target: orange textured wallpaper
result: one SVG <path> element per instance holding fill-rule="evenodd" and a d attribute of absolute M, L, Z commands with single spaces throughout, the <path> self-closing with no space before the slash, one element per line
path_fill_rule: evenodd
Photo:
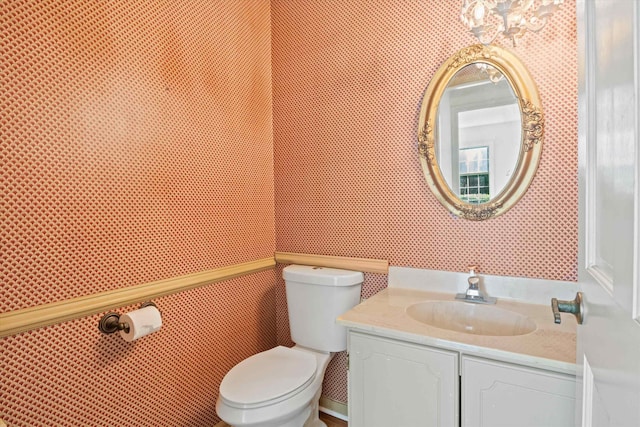
<path fill-rule="evenodd" d="M 0 105 L 2 196 L 2 250 L 0 311 L 5 312 L 271 256 L 275 248 L 271 76 L 270 6 L 268 1 L 207 0 L 161 1 L 14 0 L 2 3 L 0 17 L 2 63 Z M 11 426 L 209 426 L 218 421 L 214 407 L 221 378 L 235 363 L 250 355 L 276 345 L 274 271 L 268 271 L 156 300 L 165 320 L 160 332 L 133 343 L 98 333 L 98 315 L 5 338 L 0 344 L 0 417 Z"/>
<path fill-rule="evenodd" d="M 479 264 L 481 273 L 576 281 L 577 229 L 577 69 L 575 2 L 568 1 L 540 34 L 529 34 L 517 48 L 510 48 L 522 59 L 537 82 L 545 113 L 546 135 L 541 162 L 535 179 L 523 199 L 505 215 L 483 222 L 466 221 L 452 216 L 439 203 L 425 182 L 417 154 L 417 118 L 424 91 L 439 65 L 461 47 L 478 42 L 460 24 L 458 2 L 426 1 L 334 1 L 274 0 L 272 4 L 274 138 L 275 142 L 276 247 L 280 251 L 388 259 L 390 264 L 462 272 L 469 263 Z"/>
<path fill-rule="evenodd" d="M 463 272 L 470 263 L 479 264 L 479 273 L 575 281 L 577 277 L 577 63 L 575 1 L 567 1 L 541 33 L 527 35 L 516 49 L 499 40 L 523 60 L 537 83 L 546 117 L 546 136 L 540 166 L 531 187 L 521 201 L 505 215 L 482 223 L 455 218 L 442 207 L 426 184 L 417 154 L 418 111 L 427 85 L 441 63 L 463 46 L 477 43 L 459 21 L 461 1 L 390 1 L 272 0 L 273 99 L 275 154 L 276 250 L 281 251 L 386 259 L 393 265 Z M 345 364 L 338 361 L 330 366 L 324 384 L 325 396 L 341 401 L 347 401 Z M 280 314 L 286 303 L 281 281 L 277 289 L 279 341 L 288 342 L 286 318 Z M 367 275 L 363 293 L 368 295 L 386 286 L 386 276 Z"/>
<path fill-rule="evenodd" d="M 471 261 L 479 264 L 481 273 L 575 280 L 577 243 L 577 69 L 574 1 L 568 1 L 543 32 L 526 38 L 514 51 L 524 60 L 538 84 L 546 114 L 546 139 L 539 171 L 524 199 L 504 216 L 482 223 L 454 219 L 441 207 L 425 183 L 417 156 L 417 116 L 423 92 L 439 64 L 459 48 L 475 42 L 458 22 L 459 5 L 441 1 L 219 0 L 154 1 L 16 0 L 3 4 L 0 19 L 2 65 L 1 122 L 2 248 L 0 313 L 269 256 L 274 250 L 389 259 L 390 264 L 460 271 Z M 213 425 L 218 420 L 214 408 L 220 378 L 239 360 L 280 343 L 291 344 L 281 268 L 158 299 L 165 323 L 161 331 L 132 344 L 97 332 L 98 315 L 5 338 L 0 343 L 0 416 L 12 426 L 108 426 Z M 347 399 L 345 359 L 342 353 L 332 362 L 324 383 L 324 395 L 345 403 Z M 368 297 L 386 286 L 386 276 L 367 274 L 363 294 Z M 111 403 L 119 395 L 137 397 L 125 406 Z"/>
<path fill-rule="evenodd" d="M 1 26 L 3 44 L 2 139 L 3 209 L 1 238 L 4 244 L 2 274 L 13 298 L 2 299 L 2 312 L 271 256 L 274 244 L 273 203 L 273 149 L 271 123 L 270 23 L 268 1 L 204 1 L 15 1 L 3 6 Z"/>

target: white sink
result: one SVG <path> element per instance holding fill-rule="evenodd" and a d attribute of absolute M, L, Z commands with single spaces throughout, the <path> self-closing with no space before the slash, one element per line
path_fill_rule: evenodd
<path fill-rule="evenodd" d="M 422 323 L 442 329 L 471 334 L 490 336 L 511 336 L 524 335 L 535 331 L 537 327 L 534 321 L 523 315 L 493 306 L 476 304 L 459 301 L 434 301 L 413 304 L 406 309 L 408 316 Z"/>

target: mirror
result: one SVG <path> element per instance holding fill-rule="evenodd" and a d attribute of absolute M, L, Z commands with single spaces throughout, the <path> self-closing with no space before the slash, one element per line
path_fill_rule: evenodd
<path fill-rule="evenodd" d="M 419 156 L 427 182 L 440 202 L 455 215 L 472 220 L 490 219 L 507 211 L 524 195 L 535 174 L 541 153 L 544 128 L 544 121 L 537 89 L 533 80 L 524 66 L 513 54 L 496 46 L 473 45 L 460 50 L 440 67 L 429 84 L 422 103 L 419 121 Z"/>

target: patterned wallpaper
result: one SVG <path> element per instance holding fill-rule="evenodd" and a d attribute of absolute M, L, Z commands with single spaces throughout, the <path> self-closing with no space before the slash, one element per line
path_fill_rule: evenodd
<path fill-rule="evenodd" d="M 446 2 L 418 1 L 243 0 L 135 2 L 16 0 L 5 4 L 0 19 L 3 91 L 0 95 L 2 187 L 2 293 L 0 311 L 4 312 L 270 256 L 274 250 L 389 259 L 393 265 L 461 271 L 469 262 L 479 263 L 481 273 L 575 280 L 577 243 L 577 88 L 575 6 L 570 0 L 542 33 L 528 36 L 514 52 L 522 58 L 537 81 L 546 115 L 546 139 L 539 171 L 524 199 L 504 216 L 482 223 L 457 220 L 444 211 L 426 185 L 417 156 L 417 116 L 423 91 L 440 63 L 462 46 L 475 42 L 458 23 L 458 10 Z M 220 378 L 239 360 L 280 343 L 290 343 L 280 268 L 156 300 L 166 321 L 161 331 L 132 344 L 97 332 L 98 315 L 5 338 L 0 344 L 0 371 L 7 373 L 0 385 L 0 416 L 12 426 L 211 425 L 218 421 L 214 408 Z M 333 360 L 324 383 L 325 396 L 346 402 L 346 374 L 343 354 Z M 368 297 L 386 286 L 386 276 L 367 274 L 363 294 Z M 132 396 L 128 405 L 112 405 L 114 395 Z"/>
<path fill-rule="evenodd" d="M 269 1 L 203 0 L 164 1 L 14 0 L 2 3 L 0 17 L 2 62 L 0 104 L 2 195 L 2 250 L 0 311 L 5 312 L 272 256 L 275 247 L 274 220 L 270 12 Z M 275 346 L 275 275 L 271 270 L 156 300 L 165 320 L 161 331 L 133 343 L 98 333 L 97 315 L 5 338 L 0 344 L 0 417 L 11 426 L 213 426 L 218 420 L 214 407 L 220 381 L 229 368 L 247 356 Z"/>
<path fill-rule="evenodd" d="M 155 2 L 39 1 L 12 1 L 2 15 L 3 60 L 2 125 L 3 222 L 0 237 L 5 245 L 1 275 L 13 298 L 1 300 L 2 312 L 271 256 L 274 242 L 269 9 L 268 2 L 213 2 L 188 0 Z"/>
<path fill-rule="evenodd" d="M 100 314 L 4 338 L 0 341 L 0 417 L 11 427 L 106 427 L 213 426 L 219 421 L 215 409 L 219 386 L 225 374 L 236 364 L 247 357 L 275 346 L 276 327 L 275 322 L 274 274 L 273 270 L 153 300 L 162 312 L 163 326 L 159 331 L 129 344 L 117 335 L 103 335 L 97 330 Z M 116 311 L 125 312 L 138 307 L 122 307 Z"/>
<path fill-rule="evenodd" d="M 417 118 L 423 94 L 438 66 L 461 47 L 477 42 L 459 22 L 460 9 L 449 2 L 421 1 L 333 1 L 275 0 L 272 6 L 274 135 L 275 141 L 276 249 L 282 251 L 388 259 L 394 265 L 464 272 L 469 263 L 479 264 L 481 273 L 576 281 L 577 226 L 577 68 L 575 6 L 569 0 L 542 33 L 528 35 L 517 48 L 504 45 L 521 58 L 538 84 L 546 119 L 546 137 L 539 169 L 528 192 L 516 206 L 500 217 L 482 222 L 465 221 L 452 216 L 441 206 L 426 184 L 417 155 Z"/>
<path fill-rule="evenodd" d="M 273 98 L 275 153 L 276 246 L 278 251 L 388 259 L 391 265 L 463 272 L 470 263 L 479 264 L 479 273 L 577 281 L 577 59 L 575 2 L 568 0 L 541 33 L 527 35 L 517 48 L 498 42 L 522 59 L 538 85 L 546 118 L 546 137 L 539 169 L 528 192 L 514 208 L 498 218 L 483 222 L 465 221 L 452 216 L 441 206 L 425 182 L 417 154 L 418 114 L 424 91 L 439 65 L 463 46 L 478 43 L 459 22 L 459 2 L 429 1 L 389 1 L 273 0 L 272 7 Z M 324 384 L 326 396 L 344 402 L 347 398 L 345 364 L 338 361 L 330 366 Z M 370 294 L 386 286 L 386 276 L 367 275 L 363 293 Z M 278 342 L 288 342 L 286 318 L 279 314 Z M 278 313 L 287 308 L 281 280 L 277 289 Z"/>

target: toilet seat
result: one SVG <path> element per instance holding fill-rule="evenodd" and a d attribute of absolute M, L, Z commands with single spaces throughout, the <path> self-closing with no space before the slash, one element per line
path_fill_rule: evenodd
<path fill-rule="evenodd" d="M 227 405 L 237 408 L 257 408 L 274 404 L 287 399 L 305 389 L 314 380 L 317 369 L 317 360 L 313 354 L 281 346 L 274 348 L 247 358 L 230 370 L 224 378 L 220 386 L 220 396 Z"/>

